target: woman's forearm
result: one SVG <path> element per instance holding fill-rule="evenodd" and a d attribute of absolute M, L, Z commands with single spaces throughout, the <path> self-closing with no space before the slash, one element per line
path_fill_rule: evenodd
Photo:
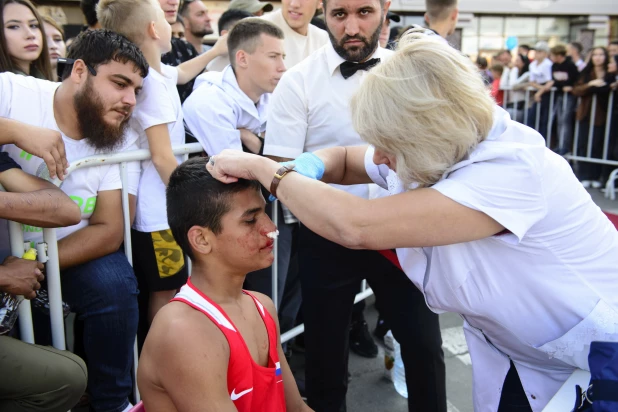
<path fill-rule="evenodd" d="M 368 146 L 362 146 L 334 147 L 319 150 L 313 153 L 317 156 L 324 162 L 325 168 L 325 172 L 321 181 L 334 184 L 349 185 L 371 183 L 370 179 L 366 172 L 364 159 Z"/>
<path fill-rule="evenodd" d="M 327 183 L 341 184 L 345 174 L 346 152 L 346 148 L 342 147 L 332 147 L 330 148 L 322 149 L 313 153 L 324 163 L 324 175 L 320 181 Z"/>

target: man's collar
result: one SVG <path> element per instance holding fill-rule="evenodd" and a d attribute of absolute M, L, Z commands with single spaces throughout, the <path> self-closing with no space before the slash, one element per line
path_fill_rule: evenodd
<path fill-rule="evenodd" d="M 331 42 L 326 48 L 326 56 L 328 68 L 330 75 L 332 76 L 337 68 L 346 60 L 339 55 L 335 50 Z M 386 49 L 384 49 L 378 46 L 372 55 L 368 59 L 376 57 L 382 57 L 382 51 Z"/>
<path fill-rule="evenodd" d="M 261 95 L 257 103 L 253 102 L 251 98 L 241 89 L 237 79 L 236 74 L 232 66 L 230 65 L 223 71 L 223 81 L 228 83 L 232 85 L 239 95 L 242 96 L 240 100 L 236 101 L 242 106 L 242 108 L 246 111 L 255 115 L 254 111 L 257 110 L 259 111 L 259 108 L 268 102 L 268 92 Z"/>

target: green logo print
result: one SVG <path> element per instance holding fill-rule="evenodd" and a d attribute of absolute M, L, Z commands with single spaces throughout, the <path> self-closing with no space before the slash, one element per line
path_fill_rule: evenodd
<path fill-rule="evenodd" d="M 20 158 L 24 158 L 28 161 L 31 160 L 31 159 L 33 155 L 29 153 L 24 150 L 22 150 L 20 154 Z"/>
<path fill-rule="evenodd" d="M 84 199 L 78 196 L 70 196 L 71 199 L 76 202 L 83 214 L 90 214 L 94 212 L 96 205 L 97 196 L 94 196 L 86 199 L 84 203 Z M 21 224 L 23 233 L 40 233 L 43 229 L 39 227 L 29 225 Z"/>
<path fill-rule="evenodd" d="M 82 213 L 87 214 L 93 213 L 95 209 L 96 205 L 96 201 L 97 197 L 95 196 L 86 199 L 84 203 L 84 199 L 78 196 L 70 196 L 71 199 L 75 201 L 82 212 Z"/>
<path fill-rule="evenodd" d="M 42 232 L 42 228 L 34 226 L 22 224 L 22 230 L 23 232 L 32 233 L 37 233 Z"/>

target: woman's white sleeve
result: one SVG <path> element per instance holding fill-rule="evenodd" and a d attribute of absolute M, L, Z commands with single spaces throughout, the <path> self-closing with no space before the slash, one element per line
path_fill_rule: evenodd
<path fill-rule="evenodd" d="M 530 228 L 546 216 L 547 212 L 546 201 L 540 172 L 543 168 L 543 164 L 536 162 L 533 156 L 514 156 L 510 158 L 495 159 L 471 164 L 456 171 L 443 180 L 431 187 L 460 204 L 472 209 L 481 211 L 499 223 L 518 238 L 515 244 L 522 239 Z"/>

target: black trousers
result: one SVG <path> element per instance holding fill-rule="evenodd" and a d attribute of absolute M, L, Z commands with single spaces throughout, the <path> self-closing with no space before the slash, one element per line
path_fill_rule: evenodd
<path fill-rule="evenodd" d="M 511 362 L 509 370 L 505 378 L 498 410 L 498 412 L 530 412 L 532 411 L 517 371 L 513 363 Z"/>
<path fill-rule="evenodd" d="M 362 278 L 366 278 L 380 303 L 381 314 L 391 327 L 395 338 L 401 345 L 402 356 L 406 371 L 409 411 L 437 412 L 446 411 L 445 369 L 438 315 L 428 309 L 421 293 L 401 271 L 376 251 L 356 250 L 348 249 L 323 238 L 301 225 L 299 236 L 299 272 L 302 288 L 306 357 L 306 390 L 309 406 L 317 412 L 335 412 L 346 411 L 345 399 L 347 390 L 348 348 L 348 333 L 354 297 L 359 291 Z"/>

